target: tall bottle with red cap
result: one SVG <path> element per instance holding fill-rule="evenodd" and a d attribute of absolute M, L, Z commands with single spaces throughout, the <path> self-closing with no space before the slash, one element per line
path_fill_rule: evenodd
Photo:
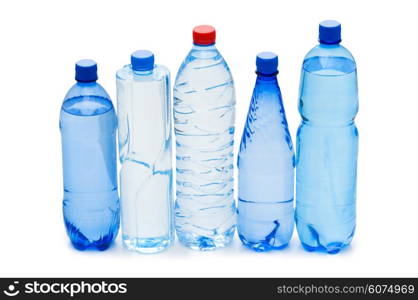
<path fill-rule="evenodd" d="M 174 88 L 174 115 L 176 142 L 176 166 L 177 184 L 175 214 L 175 222 L 177 235 L 181 243 L 192 249 L 201 250 L 209 250 L 227 246 L 232 240 L 235 232 L 236 214 L 233 185 L 233 157 L 235 106 L 235 91 L 232 75 L 224 59 L 215 46 L 215 29 L 211 26 L 204 25 L 195 27 L 193 31 L 193 39 L 194 45 L 179 69 Z"/>

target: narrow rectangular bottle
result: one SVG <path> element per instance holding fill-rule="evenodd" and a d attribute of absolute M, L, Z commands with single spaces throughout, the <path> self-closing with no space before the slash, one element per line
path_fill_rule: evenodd
<path fill-rule="evenodd" d="M 119 151 L 121 164 L 120 179 L 123 241 L 127 249 L 145 253 L 154 253 L 162 251 L 171 245 L 173 240 L 172 201 L 172 175 L 170 78 L 168 69 L 161 65 L 154 65 L 154 56 L 150 51 L 141 50 L 133 53 L 131 57 L 131 64 L 124 67 L 117 72 L 118 126 Z"/>

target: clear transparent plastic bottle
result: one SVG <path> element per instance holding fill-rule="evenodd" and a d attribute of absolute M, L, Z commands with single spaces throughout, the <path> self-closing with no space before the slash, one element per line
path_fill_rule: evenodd
<path fill-rule="evenodd" d="M 239 236 L 244 245 L 256 251 L 265 251 L 284 248 L 289 242 L 292 236 L 294 225 L 294 154 L 292 141 L 289 132 L 280 90 L 277 79 L 278 69 L 278 58 L 276 54 L 269 52 L 263 52 L 257 55 L 257 78 L 251 101 L 246 123 L 242 137 L 238 159 L 239 190 L 238 195 L 238 230 Z"/>
<path fill-rule="evenodd" d="M 341 38 L 341 25 L 335 21 L 325 21 L 320 24 L 320 44 L 312 49 L 304 58 L 300 87 L 299 109 L 302 119 L 297 135 L 296 217 L 296 221 L 299 237 L 305 249 L 309 251 L 325 251 L 329 253 L 337 253 L 351 242 L 354 234 L 356 222 L 356 185 L 358 142 L 358 132 L 354 122 L 358 109 L 358 96 L 356 63 L 350 52 L 340 44 Z"/>
<path fill-rule="evenodd" d="M 75 248 L 82 250 L 89 248 L 103 250 L 108 248 L 118 233 L 119 225 L 119 200 L 117 186 L 116 151 L 116 132 L 117 122 L 114 108 L 109 96 L 102 86 L 96 82 L 97 78 L 97 64 L 91 60 L 82 60 L 76 63 L 76 78 L 77 82 L 68 92 L 62 105 L 60 116 L 60 127 L 62 138 L 62 147 L 64 190 L 63 211 L 66 229 L 71 241 Z"/>
<path fill-rule="evenodd" d="M 162 251 L 172 244 L 174 236 L 172 213 L 172 160 L 171 125 L 170 75 L 168 69 L 161 65 L 154 65 L 154 56 L 151 51 L 140 50 L 133 53 L 131 57 L 131 64 L 124 67 L 116 73 L 117 85 L 119 151 L 121 164 L 120 179 L 122 218 L 122 229 L 124 245 L 130 250 L 146 253 L 154 253 Z"/>
<path fill-rule="evenodd" d="M 197 26 L 193 32 L 194 46 L 179 69 L 174 88 L 174 114 L 176 141 L 176 177 L 177 189 L 175 211 L 176 230 L 179 240 L 188 247 L 199 250 L 208 250 L 226 246 L 232 241 L 235 229 L 236 217 L 236 209 L 234 200 L 233 179 L 233 153 L 235 110 L 235 92 L 232 76 L 225 61 L 215 46 L 215 29 L 210 26 Z"/>

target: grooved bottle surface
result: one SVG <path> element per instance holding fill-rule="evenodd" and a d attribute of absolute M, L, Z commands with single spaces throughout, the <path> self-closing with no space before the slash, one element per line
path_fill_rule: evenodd
<path fill-rule="evenodd" d="M 177 76 L 174 88 L 174 115 L 176 142 L 176 168 L 177 184 L 175 214 L 176 233 L 181 243 L 193 249 L 207 250 L 228 245 L 233 238 L 235 227 L 235 210 L 233 183 L 233 153 L 235 109 L 235 92 L 232 76 L 226 63 L 214 45 L 204 46 L 195 45 L 181 66 Z"/>

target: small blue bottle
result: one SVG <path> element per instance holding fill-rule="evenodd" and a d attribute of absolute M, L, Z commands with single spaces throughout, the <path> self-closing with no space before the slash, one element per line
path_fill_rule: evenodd
<path fill-rule="evenodd" d="M 276 54 L 269 52 L 262 52 L 256 57 L 257 78 L 241 142 L 238 158 L 239 191 L 238 212 L 238 230 L 239 236 L 244 245 L 256 251 L 264 251 L 285 248 L 291 238 L 294 226 L 294 209 L 293 205 L 294 185 L 294 154 L 292 142 L 289 132 L 280 90 L 277 79 L 278 69 L 278 58 Z"/>
<path fill-rule="evenodd" d="M 303 64 L 300 87 L 299 109 L 302 119 L 297 135 L 296 216 L 296 221 L 299 237 L 305 249 L 309 251 L 325 251 L 329 253 L 337 253 L 351 242 L 355 231 L 356 209 L 356 183 L 358 144 L 358 132 L 354 122 L 358 109 L 358 97 L 356 63 L 350 52 L 340 44 L 341 40 L 341 25 L 335 21 L 324 21 L 319 26 L 319 45 L 315 47 L 306 55 Z"/>
<path fill-rule="evenodd" d="M 63 212 L 67 233 L 74 247 L 80 250 L 88 248 L 103 250 L 108 248 L 116 236 L 119 228 L 119 203 L 116 172 L 116 130 L 117 124 L 115 112 L 109 96 L 105 90 L 97 82 L 97 64 L 91 60 L 82 60 L 76 63 L 76 83 L 68 92 L 62 105 L 60 116 L 60 127 L 62 138 L 63 175 L 64 189 Z"/>

